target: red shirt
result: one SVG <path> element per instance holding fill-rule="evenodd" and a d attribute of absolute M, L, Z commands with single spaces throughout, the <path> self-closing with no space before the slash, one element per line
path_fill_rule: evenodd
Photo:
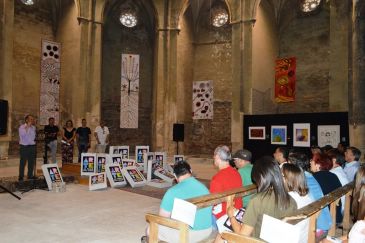
<path fill-rule="evenodd" d="M 230 166 L 226 168 L 221 170 L 215 175 L 214 175 L 210 184 L 210 192 L 212 193 L 221 192 L 225 192 L 225 191 L 242 187 L 242 180 L 240 175 L 237 170 Z M 217 219 L 226 214 L 226 202 L 213 206 L 213 214 Z M 238 197 L 240 198 L 235 198 L 234 203 L 234 207 L 238 209 L 243 207 L 242 198 L 243 197 Z"/>

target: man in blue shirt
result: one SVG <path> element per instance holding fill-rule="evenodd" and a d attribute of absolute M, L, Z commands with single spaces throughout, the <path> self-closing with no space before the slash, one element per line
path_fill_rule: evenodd
<path fill-rule="evenodd" d="M 25 123 L 20 126 L 18 130 L 19 134 L 20 154 L 19 178 L 19 181 L 23 181 L 24 175 L 24 170 L 26 162 L 28 162 L 28 179 L 34 179 L 34 167 L 36 160 L 36 142 L 35 144 L 36 133 L 35 120 L 32 115 L 27 115 L 25 118 Z"/>
<path fill-rule="evenodd" d="M 193 177 L 191 173 L 191 166 L 185 161 L 179 161 L 174 166 L 174 174 L 178 183 L 172 187 L 165 193 L 160 206 L 159 215 L 165 217 L 170 217 L 171 215 L 175 198 L 183 199 L 183 200 L 209 194 L 209 191 L 206 186 Z M 193 227 L 190 228 L 189 233 L 189 242 L 198 242 L 208 238 L 212 231 L 211 213 L 212 207 L 208 207 L 206 208 L 198 209 L 196 213 Z M 179 232 L 178 230 L 159 225 L 158 236 L 159 240 L 169 242 L 179 242 Z"/>
<path fill-rule="evenodd" d="M 350 147 L 346 149 L 345 154 L 345 159 L 347 163 L 345 164 L 344 171 L 346 173 L 347 177 L 350 182 L 353 181 L 356 173 L 357 172 L 360 165 L 359 160 L 361 156 L 361 151 L 355 147 Z"/>

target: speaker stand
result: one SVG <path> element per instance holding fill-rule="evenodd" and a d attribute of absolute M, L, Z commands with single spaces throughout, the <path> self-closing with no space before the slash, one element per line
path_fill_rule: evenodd
<path fill-rule="evenodd" d="M 176 141 L 176 152 L 177 150 L 176 155 L 179 155 L 179 141 Z"/>
<path fill-rule="evenodd" d="M 45 139 L 44 146 L 44 150 L 43 163 L 46 164 L 48 163 L 48 144 Z"/>

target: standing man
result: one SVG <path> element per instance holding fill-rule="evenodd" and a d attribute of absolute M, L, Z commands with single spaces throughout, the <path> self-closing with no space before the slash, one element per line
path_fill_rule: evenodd
<path fill-rule="evenodd" d="M 19 177 L 19 181 L 24 181 L 24 172 L 26 161 L 28 161 L 28 173 L 27 175 L 28 179 L 34 179 L 34 166 L 36 159 L 36 142 L 35 144 L 36 133 L 35 120 L 32 115 L 27 115 L 25 118 L 25 123 L 19 127 L 18 131 L 19 131 L 20 156 Z"/>
<path fill-rule="evenodd" d="M 253 165 L 251 164 L 252 154 L 249 150 L 243 149 L 235 152 L 232 157 L 236 166 L 241 177 L 243 186 L 247 186 L 253 184 L 251 177 L 251 173 Z M 250 199 L 250 196 L 247 196 L 243 197 L 243 204 L 246 208 Z"/>
<path fill-rule="evenodd" d="M 91 132 L 90 128 L 86 126 L 87 124 L 86 119 L 82 119 L 82 126 L 76 129 L 76 138 L 78 146 L 78 150 L 79 154 L 78 158 L 78 162 L 81 162 L 81 154 L 83 153 L 87 153 L 89 146 L 90 148 L 91 139 L 91 135 L 90 137 Z"/>
<path fill-rule="evenodd" d="M 352 182 L 354 179 L 356 173 L 360 165 L 359 160 L 361 156 L 361 151 L 355 147 L 348 147 L 345 152 L 345 159 L 347 163 L 345 164 L 344 171 L 346 174 L 349 181 Z"/>
<path fill-rule="evenodd" d="M 109 130 L 107 126 L 105 126 L 105 122 L 104 121 L 100 121 L 100 125 L 95 128 L 94 135 L 95 137 L 97 142 L 96 147 L 96 152 L 99 153 L 105 153 L 106 148 L 109 142 Z"/>
<path fill-rule="evenodd" d="M 55 120 L 52 116 L 50 119 L 49 117 L 49 124 L 44 127 L 45 137 L 45 141 L 47 145 L 47 147 L 49 147 L 51 151 L 51 155 L 52 163 L 56 164 L 57 163 L 56 159 L 57 145 L 57 137 L 59 134 L 59 130 L 58 126 L 55 125 Z"/>

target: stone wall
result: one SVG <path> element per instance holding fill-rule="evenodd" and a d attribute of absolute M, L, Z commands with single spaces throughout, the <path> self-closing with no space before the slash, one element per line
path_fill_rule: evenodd
<path fill-rule="evenodd" d="M 74 126 L 76 126 L 76 118 L 80 118 L 73 113 L 73 108 L 81 106 L 80 98 L 85 96 L 86 90 L 80 88 L 80 36 L 80 26 L 77 20 L 77 9 L 74 3 L 71 2 L 65 5 L 62 11 L 62 15 L 58 25 L 58 28 L 55 40 L 61 43 L 61 71 L 60 94 L 60 112 L 61 122 L 60 127 L 65 125 L 66 121 L 70 119 L 73 120 Z"/>
<path fill-rule="evenodd" d="M 309 16 L 295 17 L 286 28 L 281 31 L 280 40 L 280 46 L 279 57 L 297 57 L 296 86 L 296 97 L 295 102 L 287 103 L 281 103 L 277 105 L 276 113 L 290 113 L 313 112 L 327 112 L 329 109 L 329 83 L 330 75 L 329 70 L 330 44 L 330 24 L 329 5 L 325 4 L 324 8 L 317 14 Z"/>
<path fill-rule="evenodd" d="M 191 12 L 187 11 L 179 24 L 181 30 L 178 36 L 177 51 L 177 100 L 177 123 L 191 123 L 192 119 L 192 96 L 193 74 L 194 67 L 193 64 L 194 54 L 194 50 L 195 46 L 193 45 L 194 39 L 194 33 Z M 182 149 L 179 149 L 179 153 L 185 154 L 185 145 L 190 143 L 190 136 L 186 136 L 183 144 Z M 187 127 L 186 126 L 185 135 L 189 134 Z"/>
<path fill-rule="evenodd" d="M 220 28 L 213 27 L 210 23 L 209 12 L 203 12 L 199 19 L 202 20 L 195 26 L 194 33 L 194 56 L 192 61 L 194 69 L 193 72 L 193 81 L 213 80 L 214 100 L 214 114 L 212 120 L 192 120 L 192 83 L 191 81 L 189 90 L 187 90 L 185 123 L 186 127 L 185 133 L 187 140 L 185 147 L 186 154 L 204 154 L 211 155 L 217 145 L 222 144 L 231 145 L 231 124 L 230 120 L 231 114 L 232 85 L 231 52 L 231 26 L 227 26 Z"/>
<path fill-rule="evenodd" d="M 111 145 L 129 145 L 133 151 L 135 145 L 150 145 L 151 141 L 151 115 L 152 105 L 153 71 L 154 41 L 142 24 L 138 25 L 136 28 L 130 29 L 121 26 L 117 19 L 111 16 L 106 21 L 103 29 L 102 64 L 101 110 L 101 118 L 106 121 L 106 125 L 109 127 L 111 134 Z M 139 87 L 139 94 L 138 129 L 120 129 L 120 122 L 121 84 L 121 53 L 132 54 L 140 54 Z"/>
<path fill-rule="evenodd" d="M 14 23 L 14 37 L 13 60 L 13 94 L 11 120 L 12 118 L 12 140 L 9 144 L 9 155 L 18 154 L 19 149 L 18 144 L 18 126 L 24 122 L 24 116 L 27 114 L 32 114 L 37 118 L 39 115 L 40 84 L 40 68 L 41 46 L 41 39 L 54 40 L 52 31 L 51 14 L 48 10 L 43 8 L 37 9 L 28 9 L 17 0 L 15 4 Z M 39 152 L 43 151 L 39 145 Z"/>

